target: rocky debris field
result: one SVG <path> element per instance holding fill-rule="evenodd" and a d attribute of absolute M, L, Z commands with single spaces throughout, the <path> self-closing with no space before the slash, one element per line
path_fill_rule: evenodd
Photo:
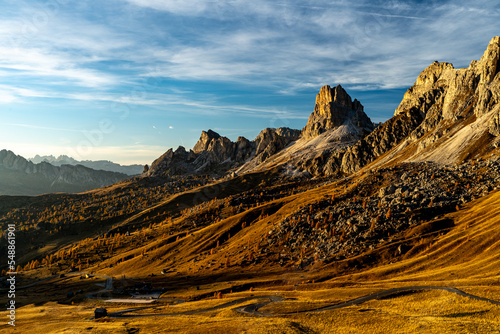
<path fill-rule="evenodd" d="M 293 263 L 301 268 L 317 261 L 328 263 L 357 255 L 386 242 L 401 232 L 449 212 L 459 210 L 462 205 L 472 200 L 486 195 L 491 191 L 500 189 L 500 167 L 499 158 L 489 160 L 476 160 L 456 166 L 444 166 L 431 163 L 408 163 L 394 167 L 375 170 L 363 175 L 359 179 L 350 177 L 345 185 L 355 184 L 351 191 L 337 198 L 333 196 L 309 205 L 304 206 L 289 216 L 268 232 L 266 244 L 261 253 L 278 253 L 281 266 Z"/>

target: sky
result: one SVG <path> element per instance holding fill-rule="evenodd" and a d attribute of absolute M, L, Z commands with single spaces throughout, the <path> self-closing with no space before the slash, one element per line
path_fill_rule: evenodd
<path fill-rule="evenodd" d="M 181 145 L 189 149 L 193 147 L 203 130 L 211 129 L 233 140 L 242 135 L 252 141 L 263 128 L 284 126 L 301 129 L 314 108 L 315 97 L 322 85 L 342 85 L 353 98 L 360 100 L 372 121 L 381 122 L 390 118 L 407 90 L 421 71 L 435 60 L 451 62 L 456 67 L 467 67 L 471 60 L 480 58 L 491 38 L 500 34 L 500 4 L 496 1 L 422 1 L 224 0 L 110 0 L 102 1 L 42 0 L 1 0 L 0 5 L 0 147 L 29 158 L 35 155 L 68 155 L 78 160 L 109 160 L 124 164 L 149 164 L 167 150 Z"/>

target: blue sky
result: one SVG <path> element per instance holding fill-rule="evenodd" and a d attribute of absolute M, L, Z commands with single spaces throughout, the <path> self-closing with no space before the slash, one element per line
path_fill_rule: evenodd
<path fill-rule="evenodd" d="M 30 158 L 36 154 L 66 154 L 79 159 L 105 159 L 123 163 L 150 163 L 169 148 L 181 145 L 192 149 L 202 130 L 210 128 L 233 140 L 241 135 L 253 140 L 262 128 L 285 126 L 302 129 L 314 107 L 315 95 L 323 84 L 342 84 L 353 98 L 360 100 L 373 121 L 384 121 L 391 117 L 405 92 L 423 69 L 435 60 L 452 62 L 457 67 L 467 67 L 471 60 L 480 58 L 491 38 L 500 34 L 500 5 L 495 1 L 294 1 L 236 0 L 220 1 L 198 0 L 133 0 L 83 1 L 61 0 L 26 1 L 3 0 L 0 4 L 0 147 Z"/>

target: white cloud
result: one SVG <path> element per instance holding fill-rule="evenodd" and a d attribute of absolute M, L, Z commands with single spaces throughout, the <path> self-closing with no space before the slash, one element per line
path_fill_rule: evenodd
<path fill-rule="evenodd" d="M 196 0 L 192 0 L 188 1 L 182 0 L 126 0 L 133 4 L 138 6 L 145 7 L 158 10 L 171 12 L 176 14 L 193 15 L 197 15 L 202 12 L 206 10 L 208 5 L 216 1 Z"/>
<path fill-rule="evenodd" d="M 18 17 L 0 21 L 0 39 L 4 42 L 0 44 L 0 66 L 3 70 L 0 76 L 5 77 L 21 78 L 26 82 L 43 82 L 47 87 L 53 85 L 57 86 L 62 84 L 68 87 L 96 87 L 103 88 L 117 84 L 120 80 L 116 75 L 104 70 L 99 70 L 95 66 L 98 62 L 108 60 L 116 60 L 116 51 L 131 46 L 131 42 L 121 35 L 102 25 L 72 17 L 68 17 L 61 11 L 48 16 L 45 21 L 35 21 L 36 9 L 20 7 Z"/>
<path fill-rule="evenodd" d="M 0 104 L 7 103 L 11 103 L 17 101 L 18 99 L 15 95 L 9 92 L 1 91 L 0 94 Z"/>
<path fill-rule="evenodd" d="M 10 86 L 0 96 L 0 103 L 18 102 L 24 97 L 64 98 L 85 101 L 115 102 L 135 105 L 156 106 L 177 104 L 197 108 L 207 108 L 209 113 L 221 107 L 223 112 L 229 109 L 218 102 L 218 97 L 187 97 L 172 90 L 172 94 L 146 92 L 145 96 L 131 94 L 143 79 L 159 80 L 166 78 L 184 81 L 216 81 L 250 85 L 268 90 L 270 94 L 294 94 L 298 91 L 335 83 L 365 87 L 392 88 L 407 87 L 412 84 L 419 72 L 434 60 L 452 61 L 462 66 L 480 53 L 494 33 L 498 11 L 490 10 L 491 3 L 483 1 L 473 6 L 464 1 L 445 3 L 433 1 L 422 4 L 394 1 L 381 3 L 316 0 L 305 2 L 286 0 L 281 2 L 236 0 L 230 1 L 196 0 L 191 1 L 127 0 L 131 4 L 160 11 L 223 22 L 223 28 L 215 23 L 194 28 L 199 18 L 187 17 L 186 26 L 170 26 L 162 20 L 152 23 L 153 29 L 139 20 L 144 13 L 137 14 L 137 7 L 130 11 L 130 25 L 122 25 L 119 15 L 106 23 L 86 20 L 84 16 L 72 15 L 62 9 L 29 35 L 29 42 L 14 48 L 0 45 L 0 80 Z M 5 41 L 22 30 L 21 18 L 12 18 L 0 22 L 0 38 Z M 261 115 L 267 113 L 254 107 L 241 107 L 233 110 Z"/>
<path fill-rule="evenodd" d="M 169 78 L 180 80 L 235 82 L 268 88 L 275 92 L 292 94 L 298 89 L 335 82 L 347 84 L 377 84 L 383 88 L 409 86 L 415 78 L 415 68 L 423 69 L 432 58 L 447 58 L 453 53 L 459 57 L 459 62 L 470 61 L 473 49 L 466 43 L 472 39 L 469 27 L 474 24 L 479 32 L 496 30 L 494 21 L 499 14 L 486 8 L 466 6 L 459 2 L 452 5 L 433 2 L 420 5 L 395 0 L 381 5 L 359 2 L 355 4 L 344 1 L 310 1 L 306 3 L 295 1 L 270 2 L 262 0 L 248 1 L 226 1 L 196 0 L 192 1 L 128 0 L 131 4 L 181 15 L 210 17 L 227 24 L 231 29 L 220 29 L 215 25 L 183 32 L 181 26 L 146 30 L 136 20 L 126 29 L 89 21 L 61 12 L 36 29 L 29 43 L 16 48 L 0 47 L 0 77 L 12 76 L 21 80 L 45 83 L 45 90 L 57 92 L 60 86 L 98 88 L 102 93 L 73 92 L 73 98 L 87 99 L 94 95 L 97 100 L 120 100 L 125 103 L 154 104 L 160 101 L 132 101 L 126 96 L 102 96 L 105 91 L 127 82 L 132 85 L 140 78 Z M 18 18 L 0 22 L 0 37 L 6 40 L 20 30 Z M 144 43 L 143 38 L 163 38 L 172 34 L 167 43 Z M 124 71 L 119 74 L 111 68 L 95 66 L 104 61 L 109 61 Z M 14 101 L 15 95 L 4 95 L 3 101 Z M 463 42 L 457 43 L 453 36 L 467 36 Z M 178 31 L 186 36 L 176 37 Z M 397 69 L 395 64 L 407 67 Z M 444 41 L 442 36 L 451 37 Z"/>

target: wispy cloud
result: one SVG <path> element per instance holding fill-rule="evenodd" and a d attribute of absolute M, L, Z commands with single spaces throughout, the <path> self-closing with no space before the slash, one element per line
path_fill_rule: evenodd
<path fill-rule="evenodd" d="M 467 48 L 467 43 L 456 43 L 453 37 L 463 33 L 470 41 L 473 37 L 466 27 L 473 23 L 478 27 L 473 31 L 494 31 L 498 13 L 477 5 L 473 7 L 460 2 L 450 3 L 428 2 L 424 4 L 395 1 L 380 4 L 367 2 L 350 3 L 345 1 L 311 1 L 306 4 L 294 1 L 272 2 L 262 0 L 250 1 L 219 1 L 199 0 L 191 1 L 127 0 L 133 5 L 178 15 L 207 17 L 215 20 L 210 24 L 201 22 L 203 27 L 182 32 L 185 36 L 175 38 L 176 28 L 171 28 L 166 38 L 159 23 L 152 23 L 155 28 L 149 31 L 149 38 L 169 39 L 163 43 L 143 43 L 144 29 L 137 20 L 125 31 L 122 25 L 107 26 L 65 14 L 50 17 L 50 21 L 38 29 L 36 38 L 19 48 L 0 47 L 0 69 L 9 70 L 8 75 L 33 81 L 44 81 L 59 91 L 61 85 L 104 89 L 113 89 L 127 81 L 131 82 L 150 76 L 180 80 L 236 82 L 271 88 L 276 92 L 294 93 L 289 87 L 308 87 L 333 81 L 348 84 L 379 84 L 381 88 L 409 86 L 415 75 L 414 71 L 394 69 L 393 63 L 415 63 L 419 68 L 434 55 L 445 56 Z M 19 29 L 15 19 L 0 24 L 0 34 L 6 41 Z M 235 29 L 221 29 L 218 22 L 226 22 Z M 258 25 L 244 25 L 245 21 L 264 20 Z M 11 96 L 4 96 L 3 101 L 14 101 Z"/>
<path fill-rule="evenodd" d="M 289 119 L 300 127 L 313 108 L 315 92 L 324 84 L 342 84 L 351 90 L 380 90 L 409 87 L 423 69 L 435 60 L 452 62 L 456 67 L 467 66 L 471 60 L 479 58 L 489 39 L 498 33 L 499 4 L 493 1 L 381 0 L 370 1 L 324 0 L 297 1 L 237 0 L 216 1 L 212 0 L 116 0 L 109 2 L 90 1 L 78 2 L 55 1 L 52 7 L 42 2 L 6 2 L 0 13 L 0 102 L 4 111 L 11 110 L 9 124 L 33 124 L 41 128 L 23 127 L 27 134 L 47 133 L 51 124 L 70 126 L 88 114 L 90 118 L 110 117 L 110 106 L 118 105 L 131 111 L 127 120 L 116 120 L 116 135 L 128 136 L 131 128 L 143 128 L 151 131 L 151 122 L 164 129 L 172 123 L 176 128 L 162 134 L 182 131 L 181 117 L 189 118 L 196 128 L 205 126 L 203 115 L 217 123 L 232 121 L 238 123 L 246 116 L 267 126 L 271 119 Z M 44 124 L 30 123 L 29 111 L 30 106 L 39 113 L 50 115 Z M 378 111 L 377 117 L 390 117 L 392 111 Z M 11 115 L 23 110 L 23 117 L 18 120 Z M 393 102 L 376 104 L 380 110 Z M 257 123 L 247 126 L 254 129 Z"/>
<path fill-rule="evenodd" d="M 17 97 L 13 94 L 9 92 L 0 92 L 0 103 L 11 103 L 15 101 L 17 101 Z"/>

